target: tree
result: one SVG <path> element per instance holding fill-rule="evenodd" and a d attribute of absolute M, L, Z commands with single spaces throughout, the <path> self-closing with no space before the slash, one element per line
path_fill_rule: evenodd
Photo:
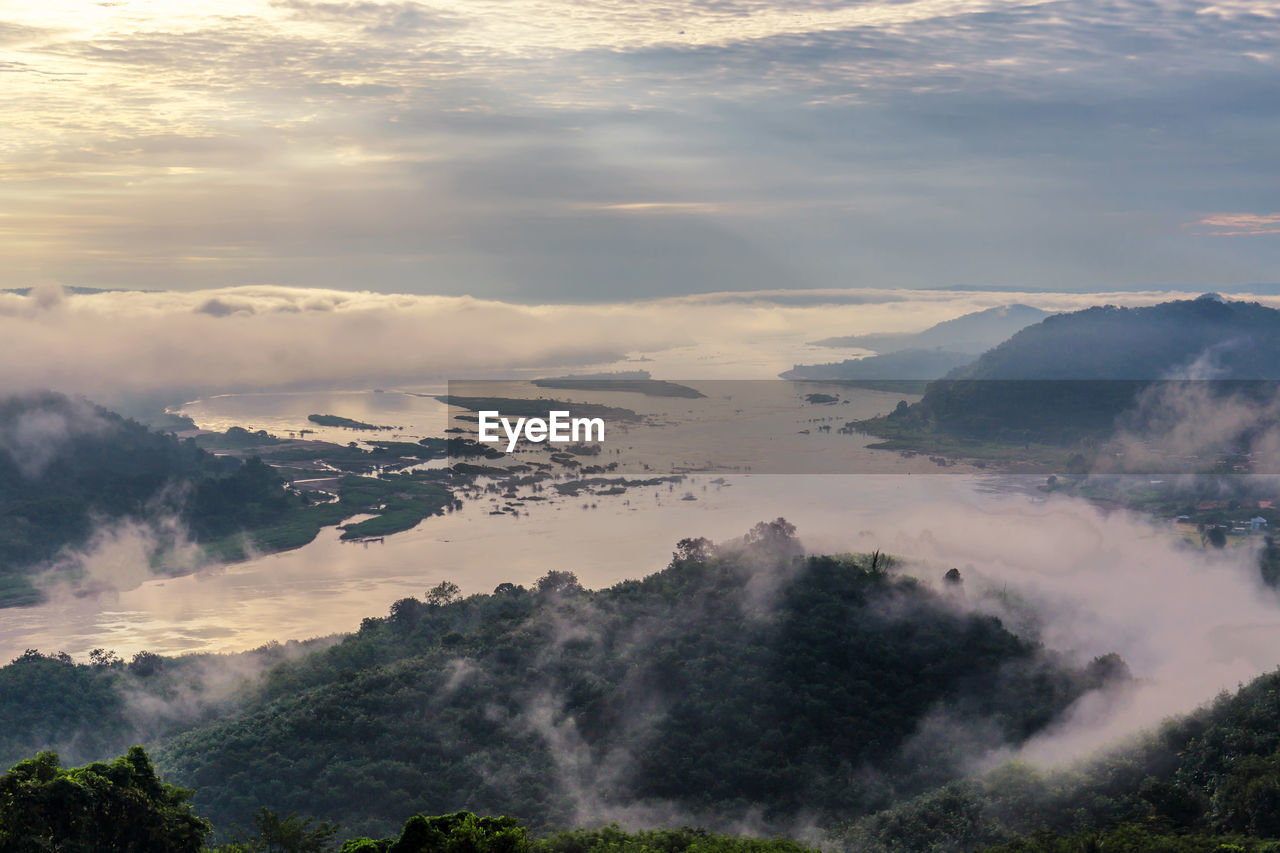
<path fill-rule="evenodd" d="M 164 658 L 157 654 L 145 650 L 135 653 L 129 666 L 131 672 L 142 677 L 148 677 L 159 671 L 164 666 Z"/>
<path fill-rule="evenodd" d="M 256 835 L 240 843 L 220 848 L 220 853 L 327 853 L 334 848 L 338 825 L 327 822 L 314 823 L 314 818 L 303 818 L 294 813 L 283 816 L 263 806 L 254 812 L 253 821 Z"/>
<path fill-rule="evenodd" d="M 412 626 L 418 623 L 424 613 L 424 604 L 413 597 L 398 600 L 391 605 L 388 619 L 393 623 Z"/>
<path fill-rule="evenodd" d="M 672 563 L 691 562 L 699 563 L 704 562 L 714 553 L 714 547 L 710 541 L 702 536 L 695 538 L 687 538 L 679 540 L 672 557 Z"/>
<path fill-rule="evenodd" d="M 114 666 L 123 663 L 122 659 L 112 650 L 105 650 L 101 648 L 97 648 L 90 651 L 89 656 L 91 663 L 96 666 Z"/>
<path fill-rule="evenodd" d="M 1216 525 L 1208 529 L 1206 536 L 1208 543 L 1217 549 L 1221 549 L 1225 547 L 1227 539 L 1225 530 L 1220 526 Z"/>
<path fill-rule="evenodd" d="M 426 599 L 428 605 L 439 607 L 450 604 L 458 600 L 461 595 L 461 588 L 455 583 L 445 580 L 428 591 Z"/>
<path fill-rule="evenodd" d="M 792 557 L 801 555 L 804 551 L 796 537 L 796 527 L 784 518 L 780 517 L 770 522 L 759 522 L 744 537 L 745 544 L 775 557 Z"/>
<path fill-rule="evenodd" d="M 570 593 L 580 591 L 581 587 L 575 574 L 567 571 L 552 570 L 537 581 L 536 587 L 538 592 L 543 594 L 554 593 Z"/>
<path fill-rule="evenodd" d="M 131 747 L 126 755 L 109 763 L 96 762 L 79 768 L 61 768 L 57 753 L 43 752 L 14 766 L 0 781 L 0 850 L 15 853 L 55 850 L 64 853 L 98 853 L 102 851 L 128 851 L 132 853 L 198 853 L 211 826 L 194 814 L 187 802 L 190 792 L 160 781 L 143 747 Z"/>
<path fill-rule="evenodd" d="M 398 840 L 358 838 L 347 841 L 341 848 L 341 853 L 524 853 L 530 848 L 526 832 L 514 817 L 481 817 L 469 812 L 459 812 L 454 814 L 431 817 L 416 815 L 408 820 Z"/>

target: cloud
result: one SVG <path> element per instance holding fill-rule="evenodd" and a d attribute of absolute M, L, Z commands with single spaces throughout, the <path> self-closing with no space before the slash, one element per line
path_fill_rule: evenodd
<path fill-rule="evenodd" d="M 863 285 L 913 287 L 989 282 L 1004 286 L 1137 288 L 1190 280 L 1215 288 L 1270 277 L 1280 254 L 1274 240 L 1227 247 L 1192 223 L 1211 211 L 1263 210 L 1275 191 L 1270 147 L 1277 20 L 1264 4 L 1206 5 L 1198 0 L 1015 2 L 1004 0 L 922 0 L 868 3 L 665 0 L 651 3 L 482 0 L 452 9 L 429 3 L 234 0 L 217 8 L 75 7 L 61 1 L 5 11 L 0 42 L 12 46 L 1 104 L 7 106 L 6 215 L 0 216 L 0 281 L 16 287 L 49 276 L 71 284 L 187 289 L 268 282 L 538 300 L 627 299 L 729 289 Z"/>
<path fill-rule="evenodd" d="M 0 449 L 8 454 L 20 473 L 28 479 L 36 479 L 74 438 L 102 431 L 108 426 L 91 404 L 81 399 L 64 400 L 60 398 L 43 399 L 36 397 L 20 399 L 16 408 L 11 408 L 15 400 L 6 400 L 0 411 Z"/>
<path fill-rule="evenodd" d="M 1165 293 L 1047 294 L 877 290 L 727 292 L 620 303 L 533 305 L 471 298 L 260 286 L 193 291 L 70 293 L 48 284 L 27 295 L 0 293 L 0 391 L 48 388 L 108 402 L 117 394 L 150 392 L 201 395 L 229 391 L 301 387 L 356 388 L 382 384 L 419 385 L 447 380 L 509 375 L 576 365 L 609 366 L 641 353 L 666 354 L 651 367 L 675 378 L 772 378 L 795 363 L 830 357 L 830 350 L 814 350 L 806 342 L 825 336 L 876 331 L 913 331 L 971 311 L 1019 301 L 1057 311 L 1076 309 L 1103 300 L 1119 304 L 1150 304 L 1167 298 Z"/>
<path fill-rule="evenodd" d="M 270 7 L 286 11 L 299 20 L 349 27 L 358 23 L 364 33 L 371 36 L 385 36 L 406 37 L 419 35 L 425 30 L 437 31 L 441 28 L 462 25 L 462 19 L 456 14 L 451 14 L 422 3 L 409 2 L 310 2 L 306 0 L 271 0 Z"/>
<path fill-rule="evenodd" d="M 86 593 L 100 595 L 132 590 L 157 577 L 152 567 L 160 563 L 168 571 L 178 574 L 188 573 L 207 565 L 209 561 L 201 547 L 195 544 L 184 524 L 174 514 L 157 508 L 150 508 L 145 518 L 128 518 L 111 521 L 98 521 L 86 541 L 81 545 L 63 547 L 42 569 L 34 582 L 52 597 L 65 599 Z"/>
<path fill-rule="evenodd" d="M 1215 236 L 1251 236 L 1280 234 L 1280 213 L 1262 214 L 1238 213 L 1222 213 L 1205 216 L 1195 223 L 1209 229 L 1206 233 Z"/>
<path fill-rule="evenodd" d="M 870 529 L 853 541 L 826 538 L 820 549 L 880 547 L 907 560 L 902 570 L 936 584 L 948 568 L 958 567 L 964 578 L 967 607 L 999 616 L 1016 631 L 1033 633 L 1047 647 L 1085 664 L 1095 656 L 1116 652 L 1125 660 L 1138 680 L 1119 694 L 1085 696 L 1060 724 L 1036 737 L 1020 751 L 1021 757 L 1050 766 L 1078 759 L 1196 706 L 1280 664 L 1280 599 L 1260 582 L 1256 547 L 1242 546 L 1220 551 L 1189 546 L 1167 522 L 1121 511 L 1106 512 L 1082 500 L 1056 497 L 1029 503 L 1011 480 L 1011 493 L 982 499 L 921 501 L 918 506 L 860 513 L 858 524 Z M 1006 749 L 988 755 L 988 764 L 1009 756 Z"/>

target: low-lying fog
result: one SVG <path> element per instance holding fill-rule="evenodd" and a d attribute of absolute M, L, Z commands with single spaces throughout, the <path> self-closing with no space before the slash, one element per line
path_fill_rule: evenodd
<path fill-rule="evenodd" d="M 529 583 L 552 569 L 571 570 L 594 588 L 661 570 L 679 538 L 701 536 L 720 541 L 740 535 L 757 521 L 783 516 L 794 522 L 809 552 L 884 550 L 907 560 L 901 569 L 934 584 L 952 566 L 965 575 L 965 606 L 988 609 L 1083 660 L 1114 650 L 1123 656 L 1141 682 L 1121 700 L 1078 707 L 1073 724 L 1034 740 L 1025 753 L 1048 760 L 1072 754 L 1199 703 L 1280 663 L 1280 606 L 1256 576 L 1256 541 L 1208 553 L 1186 542 L 1168 522 L 1101 510 L 1073 498 L 1044 498 L 1030 486 L 996 489 L 976 475 L 754 475 L 730 475 L 722 485 L 700 475 L 678 485 L 629 489 L 625 495 L 563 497 L 524 506 L 519 516 L 493 515 L 483 499 L 375 545 L 341 543 L 332 527 L 303 549 L 170 579 L 146 574 L 147 531 L 130 525 L 102 530 L 83 559 L 99 592 L 81 595 L 59 588 L 43 606 L 0 611 L 0 655 L 8 660 L 29 647 L 83 657 L 91 648 L 168 653 L 248 649 L 267 642 L 353 631 L 364 617 L 384 615 L 393 601 L 451 579 L 468 592 L 487 592 L 501 582 Z M 833 334 L 916 330 L 963 312 L 1016 301 L 1065 310 L 1101 300 L 1089 295 L 834 292 L 784 304 L 757 294 L 727 294 L 608 306 L 523 306 L 466 299 L 249 288 L 194 294 L 123 293 L 70 296 L 55 288 L 24 296 L 0 293 L 0 337 L 29 357 L 0 360 L 0 388 L 48 387 L 111 401 L 111 396 L 195 388 L 359 387 L 380 377 L 410 377 L 421 383 L 502 368 L 572 364 L 651 369 L 656 378 L 770 377 L 799 360 L 840 360 L 850 353 L 807 346 L 807 341 Z M 1150 303 L 1166 294 L 1126 294 L 1115 302 Z"/>
<path fill-rule="evenodd" d="M 1075 724 L 1035 740 L 1025 752 L 1041 760 L 1069 756 L 1191 707 L 1280 663 L 1280 607 L 1257 579 L 1254 548 L 1247 544 L 1217 552 L 1190 547 L 1171 525 L 1119 512 L 1105 513 L 1075 498 L 1036 498 L 1032 489 L 991 490 L 990 481 L 967 475 L 857 476 L 741 475 L 720 486 L 704 475 L 675 486 L 631 490 L 626 496 L 562 498 L 530 506 L 522 517 L 492 516 L 478 503 L 371 546 L 339 542 L 332 528 L 306 548 L 184 577 L 137 582 L 136 558 L 143 548 L 126 529 L 91 556 L 90 567 L 97 581 L 120 584 L 120 591 L 80 597 L 63 592 L 41 607 L 4 611 L 0 626 L 0 654 L 11 657 L 30 647 L 82 656 L 94 646 L 127 654 L 143 649 L 166 653 L 245 649 L 267 642 L 354 630 L 363 617 L 384 615 L 391 601 L 426 590 L 445 578 L 458 582 L 466 592 L 488 592 L 500 582 L 529 583 L 552 568 L 575 571 L 586 586 L 598 587 L 663 568 L 677 539 L 697 535 L 720 541 L 739 535 L 756 521 L 783 515 L 795 523 L 809 552 L 884 550 L 907 558 L 902 570 L 935 584 L 949 567 L 959 567 L 965 579 L 966 606 L 996 612 L 1016 628 L 1038 631 L 1045 644 L 1085 660 L 1113 650 L 1121 654 L 1141 681 L 1122 701 L 1077 708 Z"/>
<path fill-rule="evenodd" d="M 972 311 L 1019 302 L 1054 311 L 1075 310 L 1096 304 L 1147 305 L 1179 295 L 1163 291 L 1084 294 L 875 289 L 722 293 L 608 304 L 526 305 L 470 298 L 256 286 L 189 292 L 120 291 L 74 295 L 48 284 L 26 296 L 0 291 L 0 340 L 14 356 L 0 359 L 0 390 L 50 388 L 66 393 L 84 393 L 105 404 L 118 397 L 176 390 L 197 396 L 224 391 L 298 387 L 345 388 L 392 383 L 419 383 L 569 366 L 650 370 L 659 378 L 772 378 L 798 363 L 837 361 L 864 352 L 811 346 L 808 342 L 832 336 L 878 332 L 913 332 Z"/>

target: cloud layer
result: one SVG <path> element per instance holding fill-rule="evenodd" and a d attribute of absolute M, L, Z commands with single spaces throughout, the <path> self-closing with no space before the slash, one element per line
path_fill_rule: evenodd
<path fill-rule="evenodd" d="M 961 314 L 1021 300 L 1058 312 L 1107 301 L 1123 304 L 1149 304 L 1168 298 L 1167 293 L 1045 294 L 881 290 L 727 293 L 605 304 L 530 305 L 473 298 L 272 287 L 244 287 L 194 291 L 71 293 L 51 284 L 27 294 L 0 293 L 0 392 L 47 388 L 110 402 L 117 396 L 155 392 L 161 396 L 304 387 L 361 388 L 379 384 L 414 385 L 576 366 L 627 367 L 624 359 L 642 357 L 653 374 L 673 378 L 771 378 L 801 361 L 829 361 L 836 350 L 807 346 L 809 341 L 833 335 L 881 331 L 915 331 Z"/>
<path fill-rule="evenodd" d="M 53 1 L 0 12 L 0 107 L 7 125 L 0 167 L 0 287 L 39 283 L 180 289 L 266 283 L 561 302 L 780 287 L 989 285 L 1084 289 L 1194 282 L 1206 288 L 1273 279 L 1280 246 L 1270 228 L 1278 179 L 1272 163 L 1280 22 L 1274 0 L 925 0 L 840 3 L 833 0 L 668 0 L 639 4 L 610 0 L 479 0 L 462 5 L 405 0 L 235 0 L 211 5 Z"/>

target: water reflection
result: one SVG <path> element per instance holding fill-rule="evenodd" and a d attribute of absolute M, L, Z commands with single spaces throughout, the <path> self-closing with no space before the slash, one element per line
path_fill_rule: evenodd
<path fill-rule="evenodd" d="M 363 617 L 384 615 L 391 601 L 423 592 L 445 578 L 459 583 L 465 592 L 489 592 L 502 581 L 529 584 L 552 568 L 574 571 L 585 585 L 595 588 L 662 569 L 678 539 L 697 535 L 721 541 L 741 534 L 755 522 L 783 515 L 797 524 L 807 545 L 822 550 L 850 548 L 863 523 L 858 516 L 940 498 L 969 502 L 984 500 L 971 477 L 738 475 L 715 484 L 710 476 L 696 476 L 672 490 L 660 486 L 615 496 L 561 497 L 526 504 L 519 517 L 489 515 L 489 504 L 475 501 L 454 513 L 429 519 L 413 530 L 370 545 L 341 542 L 332 527 L 304 548 L 185 576 L 150 580 L 133 589 L 79 597 L 65 592 L 40 607 L 0 610 L 0 659 L 10 659 L 28 648 L 66 652 L 81 658 L 93 647 L 111 648 L 126 656 L 143 649 L 164 653 L 242 650 L 273 640 L 301 639 L 356 629 Z M 681 500 L 687 492 L 697 500 Z"/>

